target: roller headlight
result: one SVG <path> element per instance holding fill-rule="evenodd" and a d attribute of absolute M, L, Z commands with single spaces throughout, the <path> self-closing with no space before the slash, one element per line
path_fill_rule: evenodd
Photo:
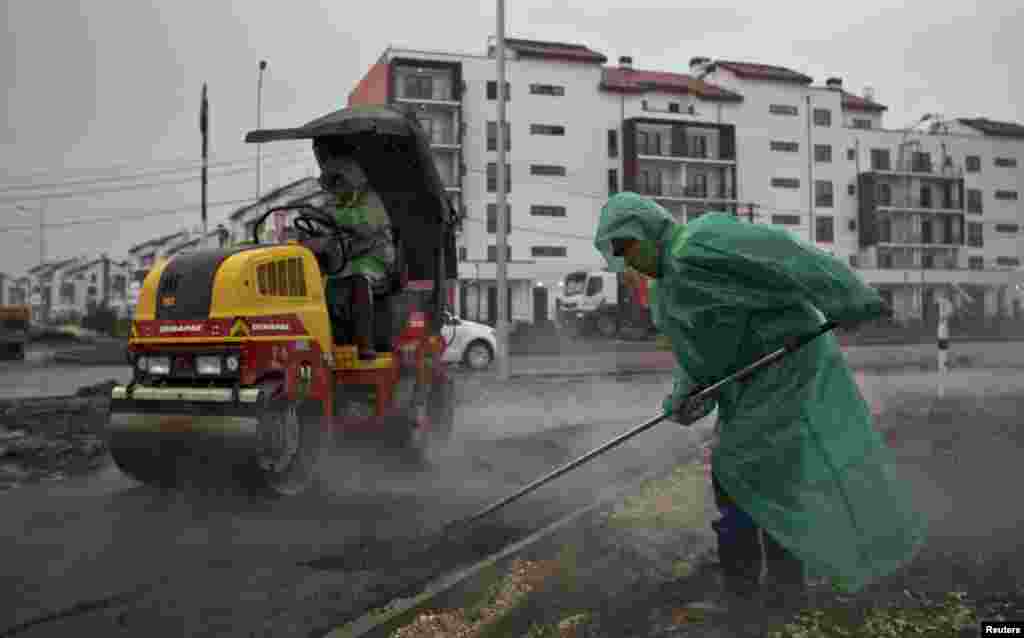
<path fill-rule="evenodd" d="M 239 367 L 239 357 L 236 355 L 230 355 L 225 358 L 225 362 L 226 368 L 229 372 L 236 372 Z"/>
<path fill-rule="evenodd" d="M 221 358 L 218 356 L 200 356 L 196 358 L 196 371 L 201 375 L 217 375 L 221 374 Z"/>
<path fill-rule="evenodd" d="M 148 371 L 148 362 L 147 357 L 143 355 L 144 356 L 139 356 L 136 360 L 136 366 L 139 371 L 144 373 Z"/>
<path fill-rule="evenodd" d="M 170 357 L 150 357 L 148 360 L 148 371 L 150 374 L 161 375 L 166 375 L 170 373 Z"/>

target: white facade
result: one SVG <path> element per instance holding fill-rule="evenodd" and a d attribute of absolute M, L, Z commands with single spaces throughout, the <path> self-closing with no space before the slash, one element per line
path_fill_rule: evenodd
<path fill-rule="evenodd" d="M 1009 272 L 1024 258 L 1021 193 L 1024 189 L 1024 139 L 992 137 L 956 123 L 931 133 L 884 129 L 882 109 L 856 108 L 864 103 L 839 87 L 741 77 L 724 65 L 717 65 L 703 80 L 741 96 L 742 102 L 712 100 L 671 92 L 614 93 L 601 89 L 601 64 L 518 57 L 513 46 L 507 50 L 510 186 L 509 273 L 513 320 L 530 321 L 541 315 L 532 305 L 545 299 L 529 292 L 539 285 L 555 290 L 567 272 L 604 267 L 591 242 L 600 211 L 610 194 L 608 170 L 616 170 L 619 188 L 625 187 L 623 122 L 632 118 L 735 126 L 735 160 L 719 159 L 717 133 L 707 126 L 707 158 L 638 155 L 639 172 L 649 172 L 634 189 L 642 192 L 649 178 L 658 182 L 656 200 L 685 221 L 687 211 L 732 207 L 745 218 L 752 203 L 755 222 L 783 224 L 798 236 L 858 267 L 867 282 L 888 291 L 901 318 L 921 317 L 933 294 L 949 283 L 984 286 L 986 314 L 1010 313 Z M 487 187 L 487 167 L 498 155 L 487 147 L 488 123 L 497 121 L 497 102 L 487 96 L 487 84 L 495 79 L 495 60 L 487 56 L 390 48 L 380 62 L 405 61 L 395 68 L 392 102 L 417 103 L 401 99 L 404 73 L 428 73 L 436 79 L 430 117 L 440 117 L 444 144 L 434 144 L 440 169 L 459 194 L 467 218 L 460 239 L 460 277 L 467 286 L 460 313 L 475 320 L 477 307 L 487 308 L 487 289 L 494 286 L 495 264 L 487 258 L 496 237 L 487 227 L 488 208 L 497 198 Z M 861 246 L 859 174 L 872 170 L 872 149 L 889 149 L 893 205 L 877 211 L 887 213 L 901 244 Z M 711 176 L 706 189 L 717 190 L 716 180 L 727 182 L 735 166 L 735 189 L 723 188 L 729 201 L 694 201 L 690 178 L 701 173 Z M 454 102 L 443 70 L 409 69 L 409 60 L 460 63 L 464 91 Z M 962 177 L 965 201 L 970 190 L 981 190 L 982 213 L 965 212 L 956 186 L 951 209 L 942 209 L 944 188 Z M 914 152 L 929 152 L 933 171 L 927 178 L 915 173 L 900 177 Z M 565 167 L 565 176 L 530 174 L 535 164 Z M 565 207 L 564 216 L 532 215 L 532 206 Z M 531 125 L 562 126 L 565 135 L 531 134 Z M 670 124 L 637 124 L 637 129 L 667 135 Z M 557 95 L 530 92 L 531 84 L 562 87 Z M 617 130 L 618 157 L 609 156 L 608 130 Z M 464 168 L 460 182 L 454 165 L 452 149 L 460 149 Z M 944 217 L 962 217 L 963 228 L 946 231 Z M 971 240 L 963 245 L 938 243 L 968 232 Z M 980 171 L 967 170 L 966 157 L 979 156 Z M 460 116 L 463 132 L 460 147 L 446 132 L 459 130 Z M 929 208 L 921 208 L 918 199 L 931 195 Z M 981 223 L 983 245 L 975 246 L 978 228 Z"/>

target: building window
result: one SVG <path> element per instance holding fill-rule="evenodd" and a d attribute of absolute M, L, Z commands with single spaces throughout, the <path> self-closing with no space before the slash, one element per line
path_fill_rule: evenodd
<path fill-rule="evenodd" d="M 566 217 L 567 211 L 566 206 L 542 205 L 531 205 L 530 212 L 531 216 L 560 217 Z"/>
<path fill-rule="evenodd" d="M 618 158 L 618 130 L 608 130 L 607 143 L 608 141 L 608 156 L 611 158 Z"/>
<path fill-rule="evenodd" d="M 531 124 L 530 129 L 530 135 L 540 135 L 565 136 L 565 127 L 560 125 Z"/>
<path fill-rule="evenodd" d="M 707 158 L 708 152 L 708 137 L 704 135 L 696 135 L 688 139 L 689 141 L 687 152 L 689 157 L 702 159 Z"/>
<path fill-rule="evenodd" d="M 887 252 L 879 252 L 878 257 L 878 262 L 879 268 L 884 269 L 891 269 L 893 266 L 893 257 L 891 253 Z"/>
<path fill-rule="evenodd" d="M 847 159 L 850 161 L 855 161 L 857 157 L 856 154 L 856 149 L 851 148 L 847 150 Z"/>
<path fill-rule="evenodd" d="M 981 161 L 980 156 L 966 156 L 965 161 L 965 167 L 967 172 L 974 173 L 981 171 Z"/>
<path fill-rule="evenodd" d="M 662 187 L 661 172 L 656 169 L 646 169 L 639 172 L 638 179 L 640 192 L 644 194 L 658 196 L 662 195 Z"/>
<path fill-rule="evenodd" d="M 637 134 L 637 155 L 661 156 L 661 133 L 640 131 Z"/>
<path fill-rule="evenodd" d="M 911 170 L 914 172 L 932 172 L 931 154 L 927 152 L 913 152 L 912 157 L 912 163 Z"/>
<path fill-rule="evenodd" d="M 487 248 L 487 262 L 497 262 L 497 245 L 489 245 Z M 510 246 L 506 245 L 505 248 L 506 248 L 505 255 L 506 261 L 511 261 L 511 255 Z"/>
<path fill-rule="evenodd" d="M 530 84 L 530 93 L 534 95 L 560 96 L 564 96 L 565 90 L 564 86 L 541 84 Z"/>
<path fill-rule="evenodd" d="M 856 186 L 854 183 L 850 183 L 849 185 L 848 183 L 848 195 L 853 196 L 856 194 Z"/>
<path fill-rule="evenodd" d="M 1019 232 L 1019 228 L 1020 228 L 1018 224 L 996 224 L 995 227 L 996 232 L 1007 233 L 1015 234 Z"/>
<path fill-rule="evenodd" d="M 488 121 L 487 126 L 487 151 L 497 151 L 497 121 Z M 509 151 L 511 147 L 510 122 L 506 121 L 505 124 L 505 147 L 506 151 Z"/>
<path fill-rule="evenodd" d="M 869 119 L 858 118 L 854 118 L 852 121 L 853 128 L 858 129 L 872 129 L 872 121 Z"/>
<path fill-rule="evenodd" d="M 668 111 L 671 113 L 680 113 L 680 103 L 676 102 L 670 102 L 668 106 Z"/>
<path fill-rule="evenodd" d="M 892 239 L 892 220 L 888 218 L 883 218 L 878 221 L 877 229 L 878 227 L 878 241 L 881 243 L 891 243 Z"/>
<path fill-rule="evenodd" d="M 980 248 L 984 246 L 983 233 L 983 226 L 981 223 L 969 222 L 967 229 L 967 245 L 970 247 Z"/>
<path fill-rule="evenodd" d="M 489 193 L 497 192 L 497 163 L 492 162 L 487 165 L 487 188 Z M 511 192 L 511 174 L 510 165 L 506 162 L 506 192 Z"/>
<path fill-rule="evenodd" d="M 770 104 L 769 109 L 770 113 L 775 115 L 798 116 L 798 110 L 797 106 L 776 104 Z"/>
<path fill-rule="evenodd" d="M 405 97 L 411 99 L 432 99 L 433 95 L 433 78 L 426 75 L 410 75 L 405 78 Z"/>
<path fill-rule="evenodd" d="M 891 158 L 889 149 L 871 149 L 871 164 L 872 170 L 881 171 L 886 171 L 891 170 Z"/>
<path fill-rule="evenodd" d="M 828 243 L 834 242 L 834 219 L 830 216 L 826 216 L 824 217 L 816 217 L 815 222 L 815 233 L 817 242 Z"/>
<path fill-rule="evenodd" d="M 815 202 L 817 207 L 827 207 L 829 208 L 833 206 L 834 198 L 833 184 L 831 181 L 823 180 L 815 180 Z"/>
<path fill-rule="evenodd" d="M 544 165 L 534 164 L 530 166 L 530 174 L 537 176 L 565 176 L 567 173 L 565 166 L 553 165 Z"/>
<path fill-rule="evenodd" d="M 98 295 L 98 288 L 95 286 L 89 286 L 87 290 L 87 292 L 88 296 L 93 297 Z"/>
<path fill-rule="evenodd" d="M 831 126 L 831 111 L 827 109 L 817 108 L 813 110 L 813 121 L 816 126 L 828 127 Z"/>
<path fill-rule="evenodd" d="M 771 219 L 773 225 L 800 225 L 800 217 L 797 215 L 772 215 Z"/>
<path fill-rule="evenodd" d="M 970 256 L 968 259 L 968 265 L 969 269 L 974 270 L 984 270 L 984 256 Z"/>
<path fill-rule="evenodd" d="M 982 214 L 983 210 L 982 200 L 983 202 L 982 191 L 979 189 L 967 189 L 967 210 L 969 213 Z"/>
<path fill-rule="evenodd" d="M 798 189 L 800 186 L 800 180 L 797 178 L 771 178 L 771 186 L 777 188 Z"/>
<path fill-rule="evenodd" d="M 929 185 L 925 184 L 920 187 L 920 201 L 919 203 L 921 208 L 932 208 L 932 190 Z"/>
<path fill-rule="evenodd" d="M 778 152 L 798 152 L 799 148 L 799 142 L 774 141 L 770 141 L 770 150 Z"/>
<path fill-rule="evenodd" d="M 458 260 L 462 262 L 467 261 L 468 257 L 467 251 L 467 247 L 461 245 L 458 249 Z"/>
<path fill-rule="evenodd" d="M 563 246 L 531 246 L 531 257 L 567 257 L 567 248 Z"/>
<path fill-rule="evenodd" d="M 1015 201 L 1018 199 L 1018 195 L 1017 191 L 1003 190 L 997 190 L 994 194 L 995 199 L 1007 201 Z"/>
<path fill-rule="evenodd" d="M 497 233 L 497 204 L 487 204 L 487 217 L 486 224 L 488 233 L 493 234 Z M 512 230 L 511 207 L 506 205 L 506 233 L 510 234 Z"/>
<path fill-rule="evenodd" d="M 859 262 L 858 257 L 857 255 L 852 255 L 852 254 L 848 256 L 849 264 L 852 268 L 856 268 L 859 266 Z"/>
<path fill-rule="evenodd" d="M 997 167 L 1004 167 L 1011 168 L 1017 166 L 1017 162 L 1016 158 L 996 157 L 994 160 L 994 165 Z"/>
<path fill-rule="evenodd" d="M 996 257 L 996 264 L 1000 266 L 1009 267 L 1016 267 L 1020 266 L 1020 259 L 1015 257 L 1002 257 Z"/>
<path fill-rule="evenodd" d="M 814 149 L 815 155 L 815 161 L 819 163 L 830 163 L 832 160 L 832 149 L 831 145 L 815 145 Z"/>
<path fill-rule="evenodd" d="M 619 190 L 619 186 L 618 169 L 608 169 L 608 187 L 609 195 L 615 195 Z"/>
<path fill-rule="evenodd" d="M 488 81 L 486 91 L 488 101 L 489 100 L 497 100 L 497 81 Z M 510 101 L 510 82 L 505 82 L 505 101 Z"/>

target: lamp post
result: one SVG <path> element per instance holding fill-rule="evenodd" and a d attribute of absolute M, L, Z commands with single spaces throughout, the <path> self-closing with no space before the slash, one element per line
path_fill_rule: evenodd
<path fill-rule="evenodd" d="M 259 61 L 259 69 L 257 93 L 257 129 L 262 128 L 262 93 L 264 72 L 268 63 L 264 60 Z M 259 200 L 261 193 L 261 144 L 257 144 L 256 153 L 257 153 L 256 172 L 256 196 Z"/>
<path fill-rule="evenodd" d="M 37 212 L 20 205 L 15 205 L 16 209 L 25 214 L 38 214 L 38 230 L 39 256 L 39 264 L 42 265 L 44 261 L 45 253 L 44 221 L 45 217 L 45 201 L 39 203 L 41 204 Z"/>
<path fill-rule="evenodd" d="M 496 177 L 497 203 L 497 230 L 496 280 L 498 296 L 497 303 L 498 318 L 496 322 L 498 342 L 498 377 L 500 381 L 507 381 L 509 377 L 508 345 L 509 329 L 508 321 L 509 317 L 507 269 L 507 221 L 506 146 L 506 111 L 505 24 L 505 0 L 497 0 L 496 51 L 497 91 L 497 155 Z"/>

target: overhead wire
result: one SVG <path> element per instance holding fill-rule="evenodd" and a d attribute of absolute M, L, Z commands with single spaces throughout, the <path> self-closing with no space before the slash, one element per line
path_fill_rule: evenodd
<path fill-rule="evenodd" d="M 79 197 L 87 197 L 95 195 L 116 193 L 129 191 L 150 189 L 187 184 L 201 179 L 201 175 L 195 175 L 186 178 L 145 183 L 130 184 L 113 187 L 85 190 L 39 194 L 28 196 L 0 197 L 0 204 L 14 204 L 22 202 L 39 201 L 47 201 L 57 199 L 69 199 Z M 252 172 L 257 169 L 253 166 L 245 166 L 218 172 L 208 175 L 212 179 L 235 176 Z M 306 159 L 280 163 L 279 166 L 289 166 L 304 163 Z"/>
<path fill-rule="evenodd" d="M 187 172 L 200 171 L 202 167 L 201 164 L 183 167 L 144 171 L 130 174 L 103 177 L 36 184 L 0 184 L 0 195 L 12 192 L 38 190 L 54 188 L 65 188 L 73 186 L 89 186 L 106 183 L 126 181 L 137 179 Z M 209 162 L 206 166 L 210 169 L 239 165 L 253 162 L 253 158 L 240 159 Z M 263 157 L 267 159 L 277 157 L 295 156 L 308 154 L 306 150 L 271 154 Z"/>
<path fill-rule="evenodd" d="M 0 183 L 0 188 L 5 188 L 11 186 L 30 186 L 30 182 L 41 176 L 63 175 L 68 176 L 66 180 L 55 180 L 59 182 L 78 179 L 87 176 L 91 176 L 96 179 L 107 177 L 125 177 L 124 172 L 143 172 L 165 170 L 180 170 L 184 171 L 201 168 L 203 160 L 194 157 L 158 161 L 146 166 L 141 166 L 137 163 L 126 163 L 104 167 L 68 169 L 43 169 L 22 175 L 8 176 Z M 255 156 L 229 158 L 214 154 L 206 160 L 211 164 L 218 163 L 222 164 L 252 162 Z M 265 153 L 265 157 L 298 153 L 298 150 Z"/>

